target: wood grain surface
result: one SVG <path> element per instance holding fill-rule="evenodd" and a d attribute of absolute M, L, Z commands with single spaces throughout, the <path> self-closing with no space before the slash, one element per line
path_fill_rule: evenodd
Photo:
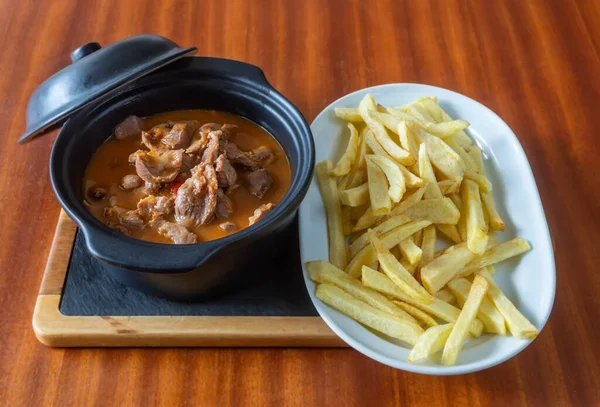
<path fill-rule="evenodd" d="M 474 405 L 562 405 L 591 406 L 600 404 L 600 251 L 597 244 L 600 240 L 600 146 L 600 1 L 546 0 L 292 1 L 134 1 L 0 0 L 0 124 L 0 209 L 0 404 L 12 406 L 162 405 L 166 406 L 319 405 Z M 69 62 L 69 51 L 90 40 L 105 44 L 146 31 L 164 35 L 183 45 L 197 45 L 200 54 L 243 60 L 263 68 L 269 80 L 298 106 L 310 122 L 323 107 L 344 94 L 367 86 L 393 82 L 420 82 L 452 89 L 482 102 L 500 115 L 520 138 L 535 174 L 555 244 L 558 283 L 555 306 L 548 325 L 530 347 L 508 362 L 483 372 L 455 377 L 428 377 L 394 370 L 379 364 L 350 349 L 106 349 L 59 350 L 46 348 L 36 340 L 30 321 L 59 210 L 50 186 L 47 161 L 54 138 L 53 134 L 21 147 L 16 142 L 24 126 L 27 98 L 39 83 Z"/>

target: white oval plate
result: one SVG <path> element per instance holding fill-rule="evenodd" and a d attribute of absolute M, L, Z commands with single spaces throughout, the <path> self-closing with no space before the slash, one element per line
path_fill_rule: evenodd
<path fill-rule="evenodd" d="M 483 151 L 486 172 L 494 187 L 493 192 L 501 216 L 506 224 L 505 231 L 497 236 L 501 242 L 519 236 L 531 242 L 532 250 L 524 255 L 497 265 L 495 278 L 500 287 L 523 314 L 541 330 L 550 315 L 555 295 L 555 269 L 552 245 L 546 220 L 536 184 L 526 156 L 517 138 L 505 122 L 488 108 L 463 95 L 437 87 L 417 84 L 388 84 L 361 90 L 345 96 L 331 104 L 320 113 L 311 125 L 316 147 L 316 162 L 330 158 L 335 164 L 347 142 L 346 124 L 335 116 L 333 109 L 337 107 L 357 107 L 362 98 L 368 93 L 372 94 L 377 102 L 385 106 L 396 106 L 412 102 L 423 96 L 437 96 L 440 104 L 453 118 L 467 120 L 471 123 L 467 133 Z M 455 365 L 447 367 L 439 364 L 439 360 L 413 364 L 407 362 L 409 350 L 385 335 L 378 335 L 346 316 L 324 304 L 314 296 L 315 285 L 309 278 L 303 265 L 304 278 L 311 298 L 319 314 L 334 332 L 356 350 L 384 364 L 403 370 L 425 374 L 442 375 L 461 374 L 481 370 L 498 364 L 512 357 L 529 345 L 530 341 L 507 337 L 484 335 L 476 340 L 467 342 Z M 314 178 L 307 195 L 300 207 L 300 245 L 302 262 L 328 258 L 328 247 L 325 211 L 317 184 Z"/>

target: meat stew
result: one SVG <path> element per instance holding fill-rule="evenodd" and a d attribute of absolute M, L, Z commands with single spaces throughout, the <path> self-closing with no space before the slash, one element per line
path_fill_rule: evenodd
<path fill-rule="evenodd" d="M 130 116 L 116 127 L 114 133 L 96 152 L 89 163 L 84 176 L 84 203 L 97 219 L 116 230 L 135 238 L 160 243 L 188 244 L 217 239 L 234 233 L 259 221 L 282 200 L 291 183 L 291 169 L 284 151 L 275 139 L 261 127 L 248 120 L 227 112 L 196 110 L 163 113 L 144 118 Z"/>

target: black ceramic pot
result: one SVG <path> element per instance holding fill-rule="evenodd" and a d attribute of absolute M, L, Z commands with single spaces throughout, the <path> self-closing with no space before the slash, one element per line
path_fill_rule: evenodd
<path fill-rule="evenodd" d="M 120 280 L 136 288 L 152 294 L 175 299 L 196 299 L 228 290 L 239 280 L 239 276 L 254 270 L 272 254 L 282 242 L 283 231 L 290 225 L 310 183 L 314 165 L 314 145 L 309 126 L 299 111 L 269 84 L 260 68 L 245 63 L 217 58 L 185 57 L 100 98 L 73 114 L 61 129 L 53 148 L 50 161 L 50 172 L 52 184 L 60 204 L 81 229 L 91 254 Z M 131 114 L 142 116 L 182 109 L 211 109 L 230 112 L 249 119 L 263 127 L 279 141 L 288 156 L 292 171 L 292 183 L 286 195 L 271 213 L 260 222 L 225 238 L 191 245 L 176 245 L 158 244 L 130 238 L 111 229 L 93 217 L 83 204 L 82 182 L 85 169 L 93 154 L 108 137 L 116 125 Z"/>

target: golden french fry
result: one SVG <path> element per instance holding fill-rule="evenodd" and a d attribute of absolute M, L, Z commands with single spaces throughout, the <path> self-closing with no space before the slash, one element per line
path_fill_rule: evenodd
<path fill-rule="evenodd" d="M 410 265 L 416 265 L 420 260 L 422 256 L 422 251 L 420 247 L 415 244 L 413 239 L 414 238 L 410 237 L 400 242 L 398 246 L 403 257 L 408 261 Z"/>
<path fill-rule="evenodd" d="M 411 165 L 415 163 L 416 159 L 407 151 L 403 149 L 390 138 L 384 126 L 373 117 L 378 113 L 375 108 L 373 99 L 371 95 L 366 95 L 360 103 L 359 106 L 359 113 L 372 132 L 377 141 L 393 159 L 402 164 L 407 165 Z"/>
<path fill-rule="evenodd" d="M 484 192 L 488 192 L 488 193 L 492 191 L 492 186 L 491 182 L 487 179 L 485 175 L 480 174 L 470 171 L 464 171 L 464 178 L 468 179 L 477 183 L 478 184 L 480 189 Z"/>
<path fill-rule="evenodd" d="M 407 295 L 384 274 L 365 266 L 362 269 L 362 281 L 364 285 L 392 298 L 398 299 L 402 301 L 410 304 L 446 322 L 455 322 L 460 314 L 460 310 L 438 298 L 434 298 L 434 302 L 430 304 L 424 304 Z M 480 320 L 476 319 L 471 325 L 469 332 L 475 337 L 481 336 L 483 330 L 483 324 Z"/>
<path fill-rule="evenodd" d="M 352 166 L 356 161 L 358 153 L 359 147 L 359 137 L 357 129 L 350 123 L 348 123 L 348 127 L 350 131 L 351 135 L 346 149 L 344 153 L 334 168 L 330 171 L 330 175 L 335 176 L 342 176 L 348 174 L 350 171 Z"/>
<path fill-rule="evenodd" d="M 453 136 L 452 136 L 445 139 L 444 140 L 448 146 L 460 156 L 463 164 L 463 170 L 471 171 L 476 173 L 480 172 L 476 164 L 471 157 L 463 147 L 457 142 Z"/>
<path fill-rule="evenodd" d="M 433 296 L 445 302 L 452 305 L 457 304 L 458 304 L 456 296 L 447 288 L 442 288 Z"/>
<path fill-rule="evenodd" d="M 425 144 L 420 144 L 419 149 L 418 161 L 419 175 L 422 180 L 426 183 L 426 190 L 424 195 L 424 199 L 441 198 L 443 197 L 438 185 L 428 154 Z"/>
<path fill-rule="evenodd" d="M 418 301 L 428 304 L 432 303 L 434 299 L 414 278 L 389 251 L 379 238 L 377 238 L 373 232 L 369 230 L 369 238 L 373 249 L 382 268 L 386 275 L 406 293 Z"/>
<path fill-rule="evenodd" d="M 411 221 L 410 218 L 403 215 L 396 215 L 391 217 L 374 228 L 372 230 L 375 235 L 379 236 L 397 227 L 405 224 Z M 350 246 L 349 250 L 351 258 L 357 255 L 359 251 L 369 244 L 369 239 L 368 232 L 364 232 L 361 236 L 356 239 Z"/>
<path fill-rule="evenodd" d="M 431 117 L 436 118 L 437 123 L 452 122 L 453 119 L 437 104 L 427 100 L 420 100 L 418 103 L 425 108 L 425 110 L 429 113 Z M 473 145 L 473 142 L 470 137 L 467 136 L 463 129 L 452 134 L 452 137 L 464 148 Z M 441 118 L 438 122 L 437 118 Z"/>
<path fill-rule="evenodd" d="M 419 230 L 421 231 L 416 232 L 412 237 L 415 244 L 419 247 L 421 247 L 422 244 L 423 230 Z"/>
<path fill-rule="evenodd" d="M 468 334 L 469 326 L 476 317 L 481 303 L 487 292 L 489 285 L 485 278 L 476 275 L 463 308 L 445 344 L 441 360 L 444 365 L 451 365 L 455 364 L 458 355 L 462 349 L 465 340 Z"/>
<path fill-rule="evenodd" d="M 406 320 L 380 310 L 362 301 L 355 298 L 340 288 L 330 284 L 323 283 L 318 285 L 315 294 L 321 301 L 343 313 L 355 320 L 375 330 L 404 341 L 409 344 L 414 345 L 423 331 L 420 327 Z"/>
<path fill-rule="evenodd" d="M 513 336 L 524 339 L 532 339 L 536 337 L 539 332 L 535 326 L 524 316 L 504 294 L 497 285 L 490 274 L 486 271 L 483 270 L 478 272 L 475 278 L 481 277 L 485 279 L 489 284 L 488 296 L 502 315 L 504 318 L 509 329 Z"/>
<path fill-rule="evenodd" d="M 342 228 L 342 213 L 335 179 L 328 174 L 332 167 L 331 161 L 327 160 L 317 164 L 316 169 L 318 183 L 324 204 L 327 218 L 329 247 L 329 261 L 339 268 L 345 268 L 347 264 L 347 255 L 344 236 Z"/>
<path fill-rule="evenodd" d="M 356 168 L 352 169 L 350 173 L 346 176 L 347 178 L 347 182 L 344 186 L 340 186 L 339 189 L 347 189 L 354 188 L 361 185 L 367 181 L 367 177 L 366 164 L 364 168 Z"/>
<path fill-rule="evenodd" d="M 475 146 L 472 146 L 467 153 L 473 162 L 474 164 L 474 171 L 477 173 L 481 174 L 485 174 L 482 153 L 481 149 Z"/>
<path fill-rule="evenodd" d="M 447 323 L 449 324 L 433 326 L 427 329 L 419 338 L 417 342 L 411 351 L 408 358 L 408 362 L 412 363 L 426 358 L 434 354 L 443 349 L 446 342 L 454 326 L 454 323 Z"/>
<path fill-rule="evenodd" d="M 439 324 L 429 315 L 423 311 L 412 305 L 399 301 L 393 301 L 393 303 L 406 312 L 415 318 L 419 321 L 428 326 L 435 326 Z"/>
<path fill-rule="evenodd" d="M 443 110 L 438 106 L 437 101 L 432 98 L 428 97 L 424 97 L 419 99 L 415 102 L 424 108 L 432 119 L 437 123 L 444 122 L 443 114 Z"/>
<path fill-rule="evenodd" d="M 335 108 L 334 111 L 336 116 L 344 120 L 351 122 L 362 122 L 363 120 L 361 116 L 356 108 Z"/>
<path fill-rule="evenodd" d="M 440 232 L 454 243 L 457 244 L 462 242 L 463 241 L 460 236 L 456 225 L 440 224 L 436 225 L 436 226 Z"/>
<path fill-rule="evenodd" d="M 425 190 L 425 186 L 410 194 L 405 194 L 403 201 L 394 207 L 388 215 L 380 216 L 375 215 L 370 207 L 365 212 L 361 218 L 357 222 L 352 231 L 358 231 L 363 230 L 381 221 L 385 221 L 391 217 L 400 214 L 421 200 Z"/>
<path fill-rule="evenodd" d="M 531 247 L 527 241 L 521 238 L 513 238 L 515 239 L 495 245 L 488 250 L 482 255 L 476 257 L 466 265 L 461 275 L 463 278 L 484 267 L 492 265 L 507 259 L 529 251 Z"/>
<path fill-rule="evenodd" d="M 396 305 L 380 293 L 361 284 L 358 280 L 351 277 L 330 263 L 322 260 L 307 262 L 305 265 L 309 275 L 312 280 L 319 283 L 327 283 L 332 284 L 342 289 L 358 299 L 380 310 L 407 320 L 419 326 L 418 321 L 411 315 Z"/>
<path fill-rule="evenodd" d="M 432 260 L 435 252 L 436 239 L 436 229 L 434 225 L 430 225 L 423 229 L 423 236 L 421 246 L 422 253 L 420 262 L 418 268 L 419 270 Z"/>
<path fill-rule="evenodd" d="M 404 176 L 400 168 L 400 165 L 394 161 L 384 156 L 368 155 L 367 158 L 376 164 L 385 174 L 389 184 L 389 188 L 388 193 L 393 202 L 396 203 L 400 201 L 406 191 L 406 186 Z"/>
<path fill-rule="evenodd" d="M 449 196 L 450 198 L 458 209 L 461 214 L 459 221 L 457 225 L 457 228 L 461 241 L 467 241 L 466 215 L 460 195 L 459 190 Z"/>
<path fill-rule="evenodd" d="M 463 130 L 469 126 L 468 122 L 464 120 L 454 120 L 446 122 L 436 123 L 432 123 L 406 113 L 398 108 L 391 107 L 386 109 L 390 114 L 401 120 L 418 125 L 419 127 L 436 136 L 441 138 L 445 138 Z"/>
<path fill-rule="evenodd" d="M 366 169 L 366 155 L 368 154 L 367 133 L 371 131 L 366 127 L 362 128 L 359 134 L 359 146 L 358 153 L 355 166 L 359 169 Z"/>
<path fill-rule="evenodd" d="M 484 297 L 481 303 L 477 316 L 483 322 L 486 332 L 502 335 L 506 335 L 506 327 L 505 320 L 488 297 Z M 459 278 L 448 283 L 448 287 L 457 299 L 459 306 L 463 307 L 471 288 L 471 283 L 467 280 L 463 278 Z"/>
<path fill-rule="evenodd" d="M 431 294 L 435 294 L 439 290 L 445 286 L 448 282 L 458 276 L 466 264 L 473 259 L 474 253 L 469 250 L 466 243 L 461 243 L 448 248 L 441 256 L 429 262 L 426 266 L 421 269 L 421 278 L 423 285 Z"/>
<path fill-rule="evenodd" d="M 414 220 L 426 219 L 436 224 L 457 224 L 460 217 L 460 213 L 452 201 L 448 197 L 437 199 L 426 199 L 418 202 L 406 210 L 402 214 Z"/>
<path fill-rule="evenodd" d="M 385 215 L 390 212 L 392 204 L 388 192 L 388 184 L 384 172 L 371 160 L 367 159 L 368 186 L 371 205 L 371 209 L 375 215 Z"/>
<path fill-rule="evenodd" d="M 345 190 L 340 191 L 339 195 L 341 203 L 347 206 L 356 207 L 364 205 L 369 203 L 369 192 L 368 185 L 369 184 L 365 183 L 357 187 Z"/>
<path fill-rule="evenodd" d="M 412 276 L 415 273 L 417 264 L 412 264 L 405 258 L 400 259 L 400 263 Z M 400 250 L 398 245 L 391 250 L 398 250 L 398 253 L 392 253 L 396 258 L 400 258 L 401 256 Z"/>
<path fill-rule="evenodd" d="M 422 143 L 426 145 L 428 156 L 431 163 L 442 174 L 447 178 L 452 179 L 462 179 L 464 174 L 464 169 L 465 165 L 460 156 L 449 146 L 441 139 L 421 130 L 416 129 L 415 132 Z"/>
<path fill-rule="evenodd" d="M 491 193 L 480 191 L 481 199 L 483 206 L 484 213 L 488 214 L 490 227 L 495 230 L 502 231 L 504 230 L 504 223 L 497 211 L 495 202 L 493 197 Z"/>
<path fill-rule="evenodd" d="M 404 239 L 421 229 L 431 224 L 429 221 L 414 221 L 397 227 L 381 235 L 380 239 L 384 246 L 389 250 L 400 243 Z M 371 265 L 379 259 L 370 245 L 368 245 L 360 250 L 352 259 L 345 270 L 351 277 L 356 277 L 360 276 L 362 265 Z"/>
<path fill-rule="evenodd" d="M 484 220 L 478 184 L 465 178 L 461 186 L 461 197 L 464 211 L 466 218 L 467 243 L 470 250 L 477 254 L 483 254 L 486 248 L 488 239 L 486 227 Z"/>
<path fill-rule="evenodd" d="M 351 213 L 351 219 L 352 221 L 356 221 L 362 217 L 369 205 L 368 203 L 364 205 L 357 207 L 351 207 L 350 211 Z"/>
<path fill-rule="evenodd" d="M 438 181 L 438 186 L 440 190 L 441 194 L 445 196 L 450 195 L 457 191 L 461 185 L 462 179 L 448 179 L 446 180 Z"/>
<path fill-rule="evenodd" d="M 400 121 L 395 131 L 399 136 L 400 145 L 407 151 L 409 151 L 414 157 L 418 157 L 418 153 L 419 145 L 414 134 L 405 121 Z"/>
<path fill-rule="evenodd" d="M 405 167 L 404 166 L 400 164 L 399 167 L 401 169 L 402 173 L 404 176 L 406 184 L 407 187 L 412 188 L 419 188 L 423 186 L 424 184 L 423 180 L 414 174 Z"/>
<path fill-rule="evenodd" d="M 401 107 L 401 110 L 410 115 L 418 119 L 423 122 L 433 123 L 437 123 L 427 111 L 421 106 L 415 103 L 411 103 L 411 104 Z"/>

